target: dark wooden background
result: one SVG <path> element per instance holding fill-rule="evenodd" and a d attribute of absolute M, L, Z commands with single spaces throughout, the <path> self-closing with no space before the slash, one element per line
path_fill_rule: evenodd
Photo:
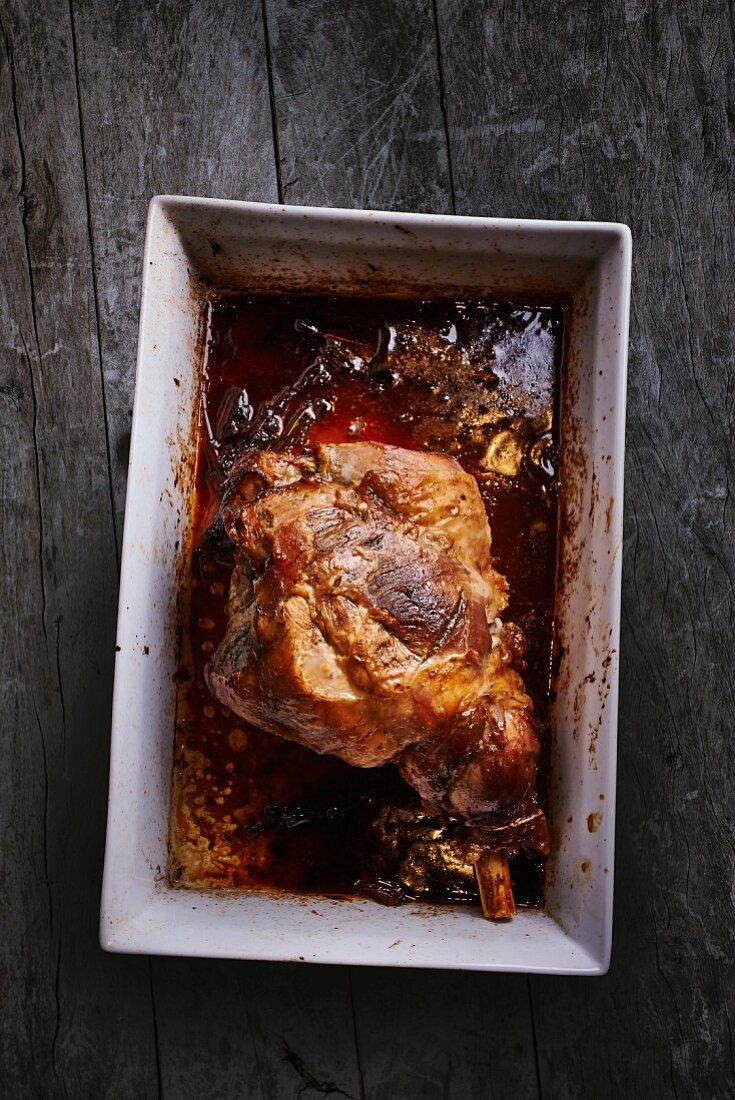
<path fill-rule="evenodd" d="M 129 0 L 0 0 L 0 784 L 2 879 L 0 1092 L 7 1097 L 352 1098 L 716 1098 L 734 1096 L 735 922 L 733 583 L 735 578 L 733 465 L 735 247 L 734 14 L 727 1 L 431 0 Z M 149 196 L 164 192 L 305 203 L 508 216 L 619 219 L 632 226 L 635 254 L 629 388 L 615 935 L 612 969 L 600 981 L 104 956 L 96 944 L 104 833 L 118 559 L 123 520 L 144 219 Z"/>

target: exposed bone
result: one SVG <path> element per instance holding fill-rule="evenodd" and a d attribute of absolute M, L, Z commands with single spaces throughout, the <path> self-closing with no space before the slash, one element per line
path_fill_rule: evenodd
<path fill-rule="evenodd" d="M 506 919 L 515 915 L 516 911 L 507 856 L 501 853 L 495 852 L 487 852 L 482 854 L 474 864 L 474 871 L 484 916 L 489 919 Z"/>

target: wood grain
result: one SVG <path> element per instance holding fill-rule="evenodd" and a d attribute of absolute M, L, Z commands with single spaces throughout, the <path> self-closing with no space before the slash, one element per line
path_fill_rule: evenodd
<path fill-rule="evenodd" d="M 349 975 L 347 968 L 200 960 L 156 960 L 153 967 L 156 981 L 163 1088 L 165 1096 L 277 1100 L 286 1097 L 342 1096 L 358 1100 L 362 1092 L 350 1002 Z"/>
<path fill-rule="evenodd" d="M 433 12 L 430 0 L 374 0 L 368 3 L 335 3 L 325 0 L 266 0 L 277 134 L 284 201 L 299 204 L 451 212 L 451 194 L 448 159 L 437 76 L 437 59 Z"/>
<path fill-rule="evenodd" d="M 0 1072 L 8 1097 L 291 1097 L 440 1098 L 730 1097 L 735 1093 L 732 1034 L 735 942 L 732 885 L 735 880 L 733 622 L 735 565 L 733 461 L 735 233 L 733 228 L 734 18 L 726 0 L 599 4 L 425 0 L 265 0 L 146 3 L 142 0 L 46 0 L 33 6 L 2 0 L 0 12 L 0 530 L 2 540 L 0 659 L 0 817 L 3 883 L 0 954 Z M 635 249 L 629 404 L 615 943 L 611 973 L 601 980 L 533 979 L 531 1002 L 526 978 L 103 956 L 96 931 L 104 825 L 116 582 L 133 380 L 144 216 L 150 195 L 168 191 L 275 200 L 279 175 L 288 202 L 549 217 L 618 218 L 632 225 Z"/>
<path fill-rule="evenodd" d="M 80 2 L 73 7 L 101 338 L 101 357 L 106 392 L 119 536 L 121 525 L 133 389 L 144 221 L 150 196 L 160 192 L 271 201 L 279 199 L 261 4 L 169 3 L 163 9 L 139 2 L 104 5 Z M 307 1092 L 309 1076 L 355 1092 L 357 1073 L 349 990 L 340 972 L 208 963 L 163 958 L 150 965 L 150 999 L 155 1018 L 159 1087 L 163 1096 L 255 1096 L 268 1098 Z M 312 1000 L 324 1007 L 317 1020 L 304 1009 Z"/>
<path fill-rule="evenodd" d="M 451 212 L 453 205 L 434 12 L 431 3 L 332 4 L 317 0 L 286 2 L 269 0 L 267 14 L 283 189 L 289 202 Z M 376 974 L 353 970 L 356 1030 L 366 1096 L 380 1100 L 403 1096 L 454 1097 L 502 1095 L 504 1081 L 513 1083 L 515 1097 L 537 1097 L 537 1080 L 528 984 L 524 977 L 438 974 L 421 975 L 385 970 Z M 498 1032 L 505 1032 L 508 1042 L 493 1043 Z"/>
<path fill-rule="evenodd" d="M 509 1100 L 537 1100 L 539 1094 L 535 1062 L 533 1028 L 525 978 L 515 975 L 353 969 L 356 1017 L 366 1096 L 371 1100 L 395 1100 L 398 1096 L 426 1100 Z"/>
<path fill-rule="evenodd" d="M 734 106 L 732 8 L 725 3 L 592 5 L 583 13 L 576 4 L 491 6 L 439 2 L 440 30 L 458 212 L 496 215 L 617 219 L 630 223 L 635 243 L 628 424 L 615 936 L 612 972 L 600 982 L 534 979 L 534 1000 L 543 1096 L 640 1096 L 725 1097 L 735 1093 L 731 1023 L 735 991 L 732 886 L 735 876 L 733 709 L 733 584 L 735 556 L 733 500 L 733 301 L 735 254 L 732 183 Z"/>
<path fill-rule="evenodd" d="M 145 961 L 104 957 L 96 942 L 106 798 L 109 715 L 116 598 L 116 563 L 72 45 L 67 6 L 51 3 L 32 15 L 26 4 L 5 4 L 0 29 L 0 99 L 2 206 L 0 309 L 3 337 L 0 347 L 0 462 L 3 553 L 0 644 L 2 792 L 0 808 L 4 865 L 0 978 L 2 1092 L 11 1097 L 149 1095 L 155 1088 L 155 1064 Z"/>
<path fill-rule="evenodd" d="M 154 194 L 179 194 L 268 201 L 278 200 L 266 57 L 259 0 L 231 4 L 210 0 L 192 4 L 182 0 L 155 6 L 142 0 L 123 0 L 114 4 L 72 0 L 100 329 L 100 352 L 105 384 L 118 543 L 121 537 L 133 395 L 144 228 L 149 200 Z"/>

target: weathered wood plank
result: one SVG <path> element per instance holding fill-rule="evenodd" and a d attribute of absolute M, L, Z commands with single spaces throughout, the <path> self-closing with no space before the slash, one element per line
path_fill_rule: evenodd
<path fill-rule="evenodd" d="M 440 86 L 434 11 L 431 3 L 391 2 L 334 5 L 320 0 L 267 0 L 266 6 L 282 180 L 287 202 L 451 212 L 453 200 Z M 378 1100 L 401 1096 L 454 1097 L 507 1095 L 536 1097 L 538 1093 L 527 982 L 525 978 L 358 970 L 352 972 L 356 1030 L 366 1096 Z"/>
<path fill-rule="evenodd" d="M 480 1097 L 484 1100 L 536 1100 L 539 1095 L 534 1053 L 533 1031 L 525 979 L 519 976 L 420 971 L 360 970 L 353 970 L 356 1018 L 366 1090 L 368 1100 L 393 1100 L 397 1097 L 420 1097 L 424 1100 L 463 1100 Z"/>
<path fill-rule="evenodd" d="M 725 3 L 592 5 L 583 13 L 577 4 L 481 5 L 440 0 L 439 21 L 458 212 L 517 216 L 617 218 L 632 225 L 635 257 L 629 399 L 615 944 L 611 974 L 597 983 L 536 979 L 533 985 L 543 1096 L 639 1096 L 726 1097 L 735 1091 L 731 1022 L 735 1005 L 734 934 L 731 891 L 735 875 L 733 693 L 734 461 L 732 414 L 735 385 L 732 307 L 735 263 L 732 193 L 733 133 L 733 9 Z"/>
<path fill-rule="evenodd" d="M 119 535 L 132 396 L 144 223 L 148 201 L 155 193 L 178 193 L 273 201 L 278 197 L 261 3 L 223 4 L 213 0 L 195 5 L 179 2 L 158 9 L 140 1 L 104 7 L 81 0 L 73 6 L 100 321 L 102 361 L 107 398 Z M 318 1082 L 357 1095 L 357 1063 L 351 1024 L 350 999 L 345 977 L 336 971 L 162 959 L 151 962 L 151 989 L 156 1017 L 161 1091 L 166 1096 L 248 1096 L 268 1098 L 319 1095 Z M 321 1006 L 318 1018 L 309 1011 L 310 1003 Z"/>
<path fill-rule="evenodd" d="M 155 1092 L 155 1063 L 145 962 L 105 958 L 96 943 L 106 799 L 109 715 L 117 576 L 71 33 L 67 4 L 50 2 L 40 10 L 15 2 L 3 5 L 0 32 L 0 155 L 1 159 L 0 320 L 0 507 L 2 539 L 0 659 L 3 891 L 0 979 L 2 1092 L 14 1097 L 150 1095 Z"/>
<path fill-rule="evenodd" d="M 144 227 L 149 200 L 157 192 L 276 202 L 277 191 L 267 73 L 260 0 L 236 4 L 207 0 L 193 5 L 183 0 L 156 6 L 141 0 L 121 0 L 113 5 L 73 0 L 74 21 L 101 338 L 101 350 L 111 451 L 118 548 L 122 529 L 134 379 Z"/>
<path fill-rule="evenodd" d="M 344 968 L 190 960 L 177 966 L 165 959 L 153 962 L 156 981 L 160 1047 L 165 1094 L 174 1097 L 240 1098 L 258 1100 L 279 1100 L 286 1097 L 314 1098 L 330 1094 L 358 1099 L 361 1095 L 359 1067 L 355 1053 L 353 1022 L 349 1006 L 349 972 Z M 182 966 L 186 966 L 186 981 L 182 980 Z"/>
<path fill-rule="evenodd" d="M 451 212 L 451 193 L 444 127 L 438 90 L 436 42 L 431 0 L 376 0 L 372 2 L 335 4 L 325 0 L 267 0 L 266 6 L 284 200 L 288 203 Z"/>
<path fill-rule="evenodd" d="M 0 800 L 5 903 L 0 965 L 0 1062 L 8 1095 L 239 1095 L 463 1096 L 535 1095 L 524 979 L 354 970 L 354 1021 L 343 970 L 154 960 L 151 1003 L 147 961 L 100 956 L 95 944 L 104 809 L 116 570 L 71 31 L 75 31 L 119 538 L 144 214 L 149 194 L 168 190 L 270 199 L 276 197 L 260 5 L 73 4 L 73 27 L 66 6 L 49 1 L 40 8 L 5 5 L 0 33 L 0 265 L 0 450 L 1 604 L 11 627 L 0 631 L 0 697 L 4 714 Z M 637 252 L 632 335 L 616 939 L 612 974 L 599 982 L 539 980 L 532 983 L 544 1097 L 732 1095 L 733 921 L 727 894 L 733 880 L 732 780 L 733 440 L 732 16 L 725 3 L 639 5 L 496 5 L 440 0 L 437 10 L 457 212 L 622 218 L 633 226 Z M 402 0 L 365 5 L 273 2 L 266 5 L 284 186 L 288 201 L 451 210 L 451 190 L 431 7 Z"/>

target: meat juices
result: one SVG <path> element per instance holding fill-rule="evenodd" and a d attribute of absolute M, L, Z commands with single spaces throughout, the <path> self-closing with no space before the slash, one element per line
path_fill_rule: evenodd
<path fill-rule="evenodd" d="M 341 444 L 356 438 L 423 450 L 452 452 L 476 481 L 492 528 L 493 554 L 510 583 L 510 605 L 503 617 L 519 623 L 528 639 L 526 686 L 534 701 L 538 728 L 544 743 L 550 686 L 556 541 L 556 395 L 562 343 L 562 308 L 517 308 L 496 303 L 251 299 L 212 300 L 203 381 L 204 405 L 197 476 L 196 541 L 200 544 L 220 506 L 222 477 L 238 450 L 293 447 L 307 455 L 319 440 Z M 206 540 L 192 562 L 190 604 L 183 617 L 182 683 L 177 731 L 171 877 L 174 881 L 278 888 L 331 895 L 368 894 L 388 900 L 476 901 L 477 894 L 467 862 L 457 857 L 455 824 L 422 811 L 419 798 L 391 766 L 361 770 L 260 731 L 212 699 L 203 672 L 226 628 L 225 599 L 233 567 L 227 547 Z M 527 853 L 510 860 L 517 902 L 537 905 L 542 897 L 539 875 L 543 862 Z M 495 835 L 498 848 L 515 849 L 519 837 L 502 827 Z M 531 814 L 525 829 L 532 844 L 540 839 Z"/>

